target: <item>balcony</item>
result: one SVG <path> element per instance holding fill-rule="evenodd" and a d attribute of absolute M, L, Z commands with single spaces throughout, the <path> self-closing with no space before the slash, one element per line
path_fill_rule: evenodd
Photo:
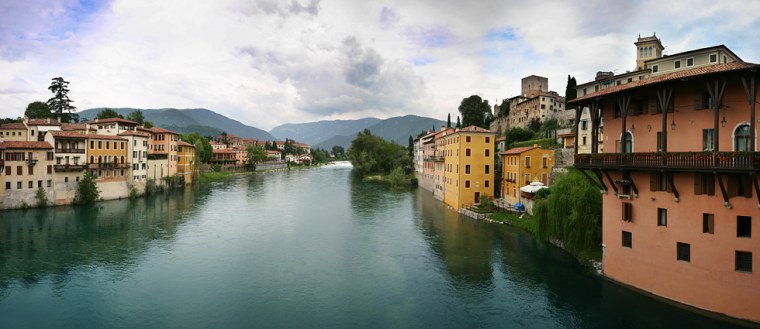
<path fill-rule="evenodd" d="M 55 172 L 74 171 L 83 171 L 88 169 L 88 165 L 84 164 L 58 164 L 54 165 L 54 167 Z"/>
<path fill-rule="evenodd" d="M 673 152 L 669 153 L 628 153 L 622 154 L 618 153 L 598 154 L 576 154 L 574 167 L 581 169 L 654 169 L 672 171 L 708 171 L 741 172 L 751 171 L 760 169 L 760 153 L 740 152 Z"/>
<path fill-rule="evenodd" d="M 83 154 L 85 153 L 85 149 L 80 149 L 62 148 L 56 148 L 55 151 L 57 153 L 68 153 L 79 154 Z"/>
<path fill-rule="evenodd" d="M 445 161 L 443 156 L 429 156 L 424 158 L 424 161 L 441 162 Z"/>
<path fill-rule="evenodd" d="M 117 164 L 111 163 L 90 163 L 92 164 L 88 164 L 89 169 L 95 170 L 116 169 L 128 169 L 130 168 L 130 164 L 126 163 Z"/>

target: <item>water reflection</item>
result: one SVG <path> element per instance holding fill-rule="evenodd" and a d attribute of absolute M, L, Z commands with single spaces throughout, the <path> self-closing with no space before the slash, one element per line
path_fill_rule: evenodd
<path fill-rule="evenodd" d="M 173 239 L 178 227 L 188 218 L 185 214 L 191 207 L 195 192 L 191 187 L 184 190 L 141 199 L 110 201 L 90 206 L 58 207 L 39 209 L 0 211 L 0 231 L 2 235 L 0 242 L 0 295 L 11 283 L 16 282 L 25 287 L 33 286 L 46 277 L 51 279 L 55 287 L 64 287 L 70 272 L 77 268 L 92 266 L 102 266 L 111 270 L 116 279 L 130 271 L 146 249 L 153 244 Z"/>

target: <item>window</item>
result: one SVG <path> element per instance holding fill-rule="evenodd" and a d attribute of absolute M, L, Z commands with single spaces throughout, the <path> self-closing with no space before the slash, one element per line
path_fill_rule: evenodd
<path fill-rule="evenodd" d="M 17 189 L 22 189 L 22 182 L 18 181 L 20 182 L 17 182 Z"/>
<path fill-rule="evenodd" d="M 486 136 L 485 139 L 485 143 L 490 143 L 490 136 Z"/>
<path fill-rule="evenodd" d="M 750 126 L 747 124 L 743 124 L 736 128 L 734 135 L 734 151 L 745 152 L 749 151 L 750 145 Z"/>
<path fill-rule="evenodd" d="M 583 146 L 587 145 L 587 136 L 582 136 L 582 145 L 585 145 Z"/>
<path fill-rule="evenodd" d="M 581 121 L 581 130 L 587 130 L 588 122 L 587 120 L 583 120 L 585 121 Z"/>
<path fill-rule="evenodd" d="M 677 260 L 681 261 L 690 262 L 690 244 L 685 243 L 677 242 Z"/>
<path fill-rule="evenodd" d="M 484 170 L 485 174 L 490 174 L 490 165 L 485 165 L 485 169 Z"/>
<path fill-rule="evenodd" d="M 525 160 L 525 166 L 526 168 L 530 168 L 531 166 L 531 161 L 530 157 L 526 157 Z"/>
<path fill-rule="evenodd" d="M 548 168 L 548 158 L 546 157 L 542 157 L 542 168 Z"/>
<path fill-rule="evenodd" d="M 12 170 L 11 167 L 12 166 L 5 166 L 5 175 L 11 175 Z"/>
<path fill-rule="evenodd" d="M 622 205 L 622 219 L 623 221 L 632 222 L 632 203 L 627 202 L 623 202 Z"/>
<path fill-rule="evenodd" d="M 715 133 L 714 129 L 703 129 L 703 138 L 702 145 L 703 151 L 708 152 L 713 151 L 714 147 Z"/>
<path fill-rule="evenodd" d="M 471 151 L 468 147 L 465 151 L 465 155 L 469 157 L 471 155 Z"/>
<path fill-rule="evenodd" d="M 485 180 L 484 185 L 484 187 L 488 188 L 489 186 L 490 188 L 490 182 L 489 180 Z"/>
<path fill-rule="evenodd" d="M 751 217 L 747 216 L 737 216 L 737 237 L 747 237 L 747 238 L 751 237 Z"/>
<path fill-rule="evenodd" d="M 47 180 L 47 186 L 48 188 L 52 187 L 52 180 Z"/>
<path fill-rule="evenodd" d="M 712 63 L 716 63 L 717 61 L 717 54 L 712 54 L 710 55 L 709 56 L 709 62 Z"/>
<path fill-rule="evenodd" d="M 469 165 L 465 165 L 465 174 L 470 174 L 471 168 L 471 166 Z"/>
<path fill-rule="evenodd" d="M 33 181 L 28 181 L 28 188 L 32 189 L 33 187 Z"/>
<path fill-rule="evenodd" d="M 652 73 L 656 73 L 660 70 L 659 69 L 658 65 L 653 65 L 652 68 Z"/>
<path fill-rule="evenodd" d="M 708 213 L 703 213 L 703 233 L 708 234 L 714 234 L 714 214 Z"/>
<path fill-rule="evenodd" d="M 471 141 L 471 136 L 466 136 L 466 143 L 470 143 Z"/>
<path fill-rule="evenodd" d="M 681 60 L 678 60 L 674 61 L 674 69 L 680 69 L 681 67 Z"/>
<path fill-rule="evenodd" d="M 465 188 L 470 188 L 470 182 L 469 180 L 465 180 Z"/>
<path fill-rule="evenodd" d="M 34 173 L 34 167 L 32 166 L 30 166 L 28 167 L 29 175 L 33 175 Z"/>
<path fill-rule="evenodd" d="M 542 173 L 542 178 L 541 180 L 544 185 L 548 185 L 548 177 L 547 173 Z"/>
<path fill-rule="evenodd" d="M 23 170 L 22 168 L 24 167 L 20 166 L 17 166 L 17 175 L 23 175 Z"/>
<path fill-rule="evenodd" d="M 5 187 L 6 190 L 10 190 L 11 188 L 11 184 L 10 182 L 6 182 Z"/>
<path fill-rule="evenodd" d="M 657 210 L 657 225 L 667 227 L 667 209 L 659 208 Z"/>
<path fill-rule="evenodd" d="M 490 149 L 485 149 L 485 157 L 490 157 Z"/>
<path fill-rule="evenodd" d="M 734 197 L 738 196 L 747 197 L 747 198 L 752 197 L 752 176 L 744 174 L 730 174 L 726 176 L 727 186 L 727 193 L 728 197 Z"/>
<path fill-rule="evenodd" d="M 738 272 L 745 272 L 752 273 L 752 253 L 744 251 L 735 251 L 735 270 Z"/>
<path fill-rule="evenodd" d="M 64 177 L 64 182 L 67 183 L 69 179 L 68 177 Z"/>
<path fill-rule="evenodd" d="M 686 61 L 686 66 L 689 67 L 694 65 L 694 58 L 688 58 Z"/>
<path fill-rule="evenodd" d="M 52 174 L 53 170 L 51 169 L 53 168 L 52 165 L 47 165 L 47 172 L 48 174 Z"/>
<path fill-rule="evenodd" d="M 715 195 L 715 178 L 713 174 L 709 173 L 694 173 L 694 191 L 695 195 Z"/>
<path fill-rule="evenodd" d="M 650 172 L 650 191 L 659 191 L 672 192 L 672 188 L 669 183 L 667 178 L 667 174 L 659 172 Z"/>
<path fill-rule="evenodd" d="M 622 245 L 623 247 L 632 248 L 632 233 L 627 231 L 622 231 Z"/>
<path fill-rule="evenodd" d="M 525 185 L 529 185 L 530 183 L 530 174 L 526 174 L 528 173 L 524 174 Z"/>

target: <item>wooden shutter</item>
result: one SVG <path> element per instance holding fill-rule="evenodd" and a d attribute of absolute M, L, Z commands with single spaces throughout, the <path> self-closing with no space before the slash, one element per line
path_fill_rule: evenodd
<path fill-rule="evenodd" d="M 752 182 L 752 177 L 747 175 L 741 175 L 740 178 L 742 184 L 744 184 L 744 189 L 745 193 L 744 196 L 748 198 L 751 198 L 753 194 L 752 191 L 753 191 Z"/>
<path fill-rule="evenodd" d="M 738 193 L 738 185 L 737 178 L 739 178 L 735 175 L 727 175 L 726 177 L 727 185 L 726 190 L 727 188 L 727 194 L 729 198 L 732 197 L 736 196 Z"/>
<path fill-rule="evenodd" d="M 702 187 L 705 182 L 703 182 L 703 177 L 702 173 L 695 173 L 694 176 L 694 194 L 697 195 L 702 195 L 703 188 Z"/>
<path fill-rule="evenodd" d="M 650 191 L 655 192 L 653 191 L 658 191 L 659 184 L 658 173 L 654 172 L 650 172 Z"/>
<path fill-rule="evenodd" d="M 702 93 L 698 91 L 694 93 L 694 108 L 695 110 L 699 110 L 703 109 L 703 104 Z"/>
<path fill-rule="evenodd" d="M 706 190 L 706 194 L 711 195 L 715 195 L 715 178 L 713 174 L 705 174 L 704 177 L 703 183 L 705 184 L 707 188 Z"/>
<path fill-rule="evenodd" d="M 673 192 L 673 188 L 671 184 L 670 183 L 670 178 L 672 177 L 673 179 L 673 183 L 675 182 L 675 178 L 670 175 L 674 175 L 671 173 L 666 173 L 662 175 L 662 179 L 664 179 L 665 187 L 665 191 L 671 193 Z"/>

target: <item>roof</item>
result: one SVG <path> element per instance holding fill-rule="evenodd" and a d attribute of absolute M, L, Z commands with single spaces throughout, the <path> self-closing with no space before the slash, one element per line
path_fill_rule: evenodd
<path fill-rule="evenodd" d="M 140 124 L 139 123 L 134 121 L 129 120 L 120 118 L 107 118 L 105 119 L 98 119 L 88 122 L 91 124 L 113 123 L 115 122 L 127 124 L 136 126 Z"/>
<path fill-rule="evenodd" d="M 42 142 L 36 141 L 32 142 L 22 141 L 7 141 L 0 143 L 0 149 L 52 149 L 53 147 L 47 142 Z"/>
<path fill-rule="evenodd" d="M 32 126 L 46 125 L 51 126 L 61 126 L 61 123 L 56 119 L 29 119 L 26 123 L 27 125 Z"/>
<path fill-rule="evenodd" d="M 559 134 L 558 137 L 573 137 L 577 134 L 573 132 L 569 132 L 571 133 Z"/>
<path fill-rule="evenodd" d="M 88 134 L 86 135 L 88 139 L 96 139 L 111 140 L 115 140 L 126 141 L 126 139 L 121 137 L 108 135 L 90 134 Z"/>
<path fill-rule="evenodd" d="M 583 100 L 591 99 L 627 90 L 634 89 L 645 86 L 650 86 L 662 83 L 684 79 L 691 77 L 721 73 L 725 73 L 745 70 L 756 69 L 760 68 L 760 65 L 751 63 L 741 62 L 733 62 L 729 63 L 712 65 L 669 73 L 656 76 L 643 80 L 634 81 L 626 84 L 612 86 L 593 93 L 588 94 L 567 102 L 571 104 L 577 103 Z"/>
<path fill-rule="evenodd" d="M 143 126 L 139 126 L 135 128 L 138 129 L 136 130 L 148 132 L 152 132 L 151 129 L 147 128 Z"/>
<path fill-rule="evenodd" d="M 460 133 L 487 133 L 494 134 L 494 132 L 490 130 L 482 128 L 477 126 L 472 125 L 470 126 L 458 129 L 454 132 L 451 134 Z"/>
<path fill-rule="evenodd" d="M 213 152 L 211 153 L 216 154 L 232 154 L 237 153 L 233 150 L 221 149 L 215 149 L 211 151 Z"/>
<path fill-rule="evenodd" d="M 160 127 L 152 127 L 154 128 L 150 128 L 150 131 L 154 133 L 160 133 L 158 134 L 164 133 L 173 134 L 177 135 L 177 133 Z"/>
<path fill-rule="evenodd" d="M 516 147 L 500 153 L 500 154 L 505 155 L 509 155 L 520 154 L 533 149 L 538 148 L 538 146 L 530 146 L 526 147 Z"/>
<path fill-rule="evenodd" d="M 74 131 L 49 131 L 50 134 L 55 138 L 55 137 L 66 138 L 75 138 L 84 139 L 92 135 L 89 135 L 81 133 Z"/>
<path fill-rule="evenodd" d="M 585 83 L 576 85 L 575 89 L 576 88 L 584 87 L 592 85 L 608 79 L 611 80 L 615 80 L 619 78 L 623 78 L 627 76 L 633 76 L 640 75 L 646 73 L 648 73 L 652 70 L 648 69 L 640 69 L 611 76 L 607 78 L 599 79 L 595 79 Z"/>
<path fill-rule="evenodd" d="M 182 146 L 190 147 L 194 147 L 194 145 L 181 140 L 177 142 L 177 145 Z"/>
<path fill-rule="evenodd" d="M 82 123 L 63 123 L 61 126 L 61 130 L 68 131 L 81 130 L 85 130 L 87 129 L 86 124 Z"/>
<path fill-rule="evenodd" d="M 742 61 L 740 57 L 738 56 L 732 51 L 727 47 L 724 44 L 719 45 L 690 50 L 679 53 L 667 55 L 657 58 L 650 59 L 643 61 L 646 63 L 666 59 L 666 58 L 682 56 L 707 50 L 712 49 L 722 48 L 727 51 L 736 58 L 740 61 Z"/>
<path fill-rule="evenodd" d="M 507 137 L 506 136 L 502 136 L 497 138 L 496 139 L 497 142 L 502 141 L 506 141 L 507 139 Z"/>
<path fill-rule="evenodd" d="M 26 129 L 26 126 L 23 124 L 25 123 L 6 123 L 8 124 L 4 124 L 0 125 L 0 130 L 9 130 L 22 129 Z"/>
<path fill-rule="evenodd" d="M 143 132 L 133 131 L 124 131 L 120 133 L 119 132 L 118 136 L 137 136 L 149 138 L 149 134 Z"/>

